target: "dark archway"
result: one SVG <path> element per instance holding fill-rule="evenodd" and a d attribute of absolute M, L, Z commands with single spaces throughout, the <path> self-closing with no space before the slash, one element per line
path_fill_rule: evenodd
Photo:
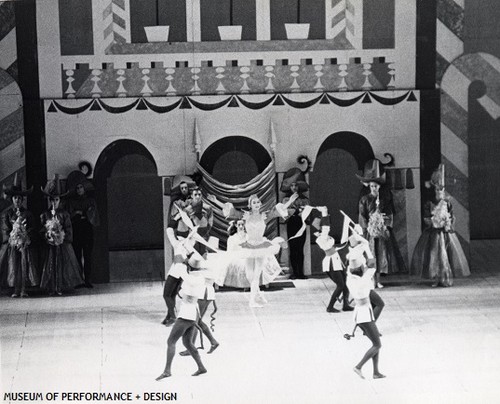
<path fill-rule="evenodd" d="M 361 173 L 366 161 L 374 158 L 373 150 L 367 139 L 361 135 L 351 132 L 340 132 L 331 135 L 324 141 L 319 150 L 314 165 L 314 170 L 310 175 L 310 198 L 313 205 L 320 206 L 327 206 L 329 210 L 331 223 L 331 234 L 339 243 L 342 231 L 343 217 L 339 210 L 342 210 L 357 222 L 358 203 L 360 192 L 362 186 L 355 175 Z M 312 268 L 316 269 L 321 268 L 320 262 L 323 255 L 317 246 L 312 247 Z"/>
<path fill-rule="evenodd" d="M 469 88 L 468 142 L 469 150 L 468 162 L 469 168 L 469 179 L 451 162 L 446 162 L 447 177 L 452 178 L 457 182 L 469 183 L 469 194 L 456 190 L 453 195 L 457 202 L 470 211 L 470 238 L 478 240 L 485 239 L 500 239 L 500 189 L 500 162 L 498 155 L 500 148 L 500 120 L 492 117 L 478 101 L 488 91 L 483 81 L 474 81 Z"/>
<path fill-rule="evenodd" d="M 125 273 L 122 278 L 115 276 L 110 276 L 110 252 L 114 252 L 119 259 L 124 259 L 132 265 L 141 252 L 156 249 L 163 249 L 163 219 L 161 179 L 157 174 L 157 166 L 150 152 L 141 143 L 131 140 L 117 140 L 106 147 L 101 153 L 96 164 L 94 176 L 94 182 L 96 189 L 96 199 L 101 217 L 101 225 L 96 229 L 94 248 L 94 270 L 93 278 L 96 283 L 108 282 L 112 280 L 126 280 L 156 278 L 162 279 L 161 274 L 153 274 L 149 258 L 141 270 L 150 275 L 139 276 Z M 136 251 L 136 257 L 125 258 L 124 253 L 120 256 L 119 252 Z M 163 261 L 156 271 L 163 271 Z"/>
<path fill-rule="evenodd" d="M 231 136 L 220 139 L 209 146 L 202 156 L 200 163 L 202 167 L 218 180 L 226 184 L 235 185 L 245 183 L 253 178 L 264 170 L 268 166 L 271 161 L 271 157 L 268 152 L 261 144 L 254 140 L 243 136 Z"/>

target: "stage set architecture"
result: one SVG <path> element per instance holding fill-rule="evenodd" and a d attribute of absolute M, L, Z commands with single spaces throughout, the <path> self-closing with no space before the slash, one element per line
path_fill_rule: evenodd
<path fill-rule="evenodd" d="M 376 157 L 386 165 L 396 208 L 394 231 L 407 265 L 420 234 L 425 181 L 441 161 L 446 165 L 446 189 L 452 198 L 460 242 L 467 253 L 471 238 L 498 238 L 499 212 L 487 220 L 484 210 L 494 199 L 472 179 L 483 178 L 495 190 L 500 183 L 487 167 L 498 166 L 491 151 L 499 142 L 491 135 L 497 130 L 500 113 L 500 51 L 493 41 L 476 39 L 499 37 L 480 5 L 491 9 L 495 2 L 438 0 L 424 4 L 415 0 L 319 0 L 295 1 L 273 0 L 176 1 L 110 0 L 46 0 L 14 3 L 0 1 L 2 22 L 0 71 L 2 126 L 0 181 L 8 185 L 16 172 L 38 187 L 56 174 L 66 177 L 82 161 L 90 162 L 102 222 L 95 234 L 95 282 L 162 278 L 173 257 L 163 232 L 170 203 L 169 187 L 173 176 L 204 170 L 208 176 L 229 185 L 251 182 L 271 165 L 274 186 L 269 201 L 282 201 L 279 185 L 286 171 L 297 164 L 297 156 L 308 155 L 313 166 L 307 174 L 310 186 L 309 197 L 314 205 L 327 205 L 332 213 L 332 228 L 341 231 L 341 208 L 355 219 L 360 185 L 354 174 L 362 172 L 365 162 Z M 305 274 L 320 274 L 321 253 L 307 235 Z M 148 41 L 145 26 L 169 26 L 168 35 Z M 287 31 L 291 22 L 309 26 L 305 36 Z M 236 37 L 223 38 L 221 27 L 242 27 Z M 42 203 L 34 195 L 33 211 L 39 210 Z M 276 231 L 286 238 L 286 228 L 282 222 Z M 282 265 L 288 266 L 286 254 L 281 254 Z M 38 65 L 29 65 L 34 55 Z M 25 29 L 32 24 L 37 32 Z"/>

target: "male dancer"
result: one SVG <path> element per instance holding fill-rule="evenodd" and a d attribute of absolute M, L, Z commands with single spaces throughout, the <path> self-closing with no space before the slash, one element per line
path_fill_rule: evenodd
<path fill-rule="evenodd" d="M 181 225 L 179 209 L 185 209 L 190 202 L 189 198 L 190 194 L 189 189 L 190 184 L 194 186 L 194 182 L 187 177 L 181 175 L 174 177 L 171 191 L 172 195 L 172 201 L 169 212 L 169 221 L 166 233 L 171 245 L 174 246 L 177 240 L 177 236 L 186 238 L 190 230 Z M 164 286 L 163 295 L 167 308 L 167 314 L 162 324 L 169 326 L 175 322 L 175 298 L 179 290 L 184 272 L 179 265 L 174 265 L 183 261 L 177 255 L 174 247 L 174 257 L 172 265 L 168 273 Z"/>
<path fill-rule="evenodd" d="M 191 198 L 182 202 L 182 198 L 174 202 L 171 209 L 169 225 L 166 231 L 170 241 L 174 240 L 178 237 L 186 237 L 190 230 L 189 226 L 182 218 L 182 212 L 185 212 L 192 223 L 197 229 L 197 234 L 206 240 L 213 224 L 213 215 L 212 208 L 208 205 L 203 203 L 201 191 L 196 185 L 191 191 Z M 172 265 L 165 282 L 164 291 L 164 297 L 168 310 L 167 316 L 163 322 L 166 326 L 172 325 L 175 321 L 175 297 L 182 281 L 183 271 L 178 270 L 179 266 Z M 198 252 L 199 256 L 203 256 L 206 252 L 206 246 L 198 242 L 194 242 L 194 249 Z M 193 257 L 189 263 L 189 269 L 195 270 L 200 268 L 200 261 Z"/>

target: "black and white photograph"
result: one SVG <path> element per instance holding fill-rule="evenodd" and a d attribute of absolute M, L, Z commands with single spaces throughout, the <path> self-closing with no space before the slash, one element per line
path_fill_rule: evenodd
<path fill-rule="evenodd" d="M 232 403 L 473 404 L 498 402 L 500 395 L 500 28 L 500 5 L 497 0 L 0 0 L 0 401 L 5 402 L 176 402 L 190 404 Z"/>

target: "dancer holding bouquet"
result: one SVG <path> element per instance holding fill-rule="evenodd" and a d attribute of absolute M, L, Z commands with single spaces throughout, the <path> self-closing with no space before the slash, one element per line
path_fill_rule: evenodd
<path fill-rule="evenodd" d="M 4 187 L 4 193 L 12 199 L 12 206 L 3 213 L 1 227 L 3 243 L 0 249 L 0 272 L 3 285 L 6 279 L 8 286 L 14 288 L 11 297 L 27 297 L 26 286 L 37 286 L 39 282 L 35 261 L 32 242 L 34 235 L 34 230 L 35 222 L 32 213 L 23 206 L 23 198 L 32 192 L 32 187 L 28 190 L 23 190 L 16 172 L 12 186 L 8 187 Z"/>
<path fill-rule="evenodd" d="M 432 174 L 431 179 L 426 185 L 434 188 L 434 197 L 425 203 L 424 210 L 424 220 L 425 228 L 416 245 L 411 262 L 411 275 L 433 280 L 432 286 L 452 286 L 454 277 L 470 276 L 470 270 L 467 260 L 457 236 L 454 231 L 455 218 L 450 200 L 445 196 L 444 179 L 444 165 L 441 164 L 437 170 Z"/>
<path fill-rule="evenodd" d="M 84 283 L 80 273 L 80 266 L 75 255 L 72 245 L 73 237 L 73 233 L 71 221 L 69 213 L 60 206 L 61 202 L 61 198 L 67 195 L 62 193 L 59 179 L 57 173 L 55 179 L 48 182 L 46 186 L 42 191 L 47 197 L 50 205 L 49 209 L 41 214 L 42 236 L 46 243 L 45 254 L 41 282 L 40 287 L 48 291 L 49 295 L 57 294 L 62 295 L 63 291 Z"/>

